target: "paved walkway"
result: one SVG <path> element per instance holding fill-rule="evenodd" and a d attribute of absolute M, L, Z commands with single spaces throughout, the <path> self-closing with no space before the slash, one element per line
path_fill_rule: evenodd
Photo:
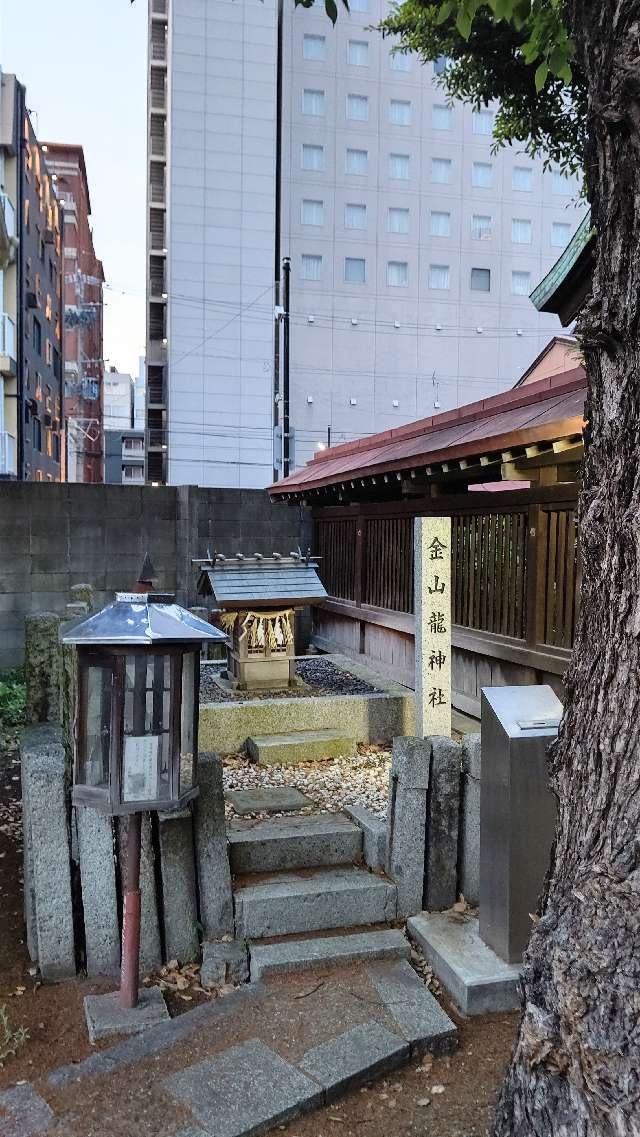
<path fill-rule="evenodd" d="M 231 994 L 95 1053 L 76 1065 L 62 1066 L 40 1082 L 18 1086 L 0 1095 L 0 1137 L 248 1137 L 333 1100 L 348 1089 L 399 1066 L 426 1050 L 442 1054 L 456 1047 L 456 1029 L 407 962 L 362 965 L 273 978 L 239 988 Z"/>

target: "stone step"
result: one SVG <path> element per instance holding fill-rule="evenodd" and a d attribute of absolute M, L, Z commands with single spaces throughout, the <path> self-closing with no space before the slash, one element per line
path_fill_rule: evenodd
<path fill-rule="evenodd" d="M 266 873 L 318 867 L 351 864 L 362 860 L 363 834 L 359 827 L 342 814 L 318 814 L 304 817 L 283 817 L 260 821 L 233 820 L 228 827 L 229 852 L 232 871 L 238 874 Z"/>
<path fill-rule="evenodd" d="M 291 938 L 272 943 L 251 942 L 249 946 L 250 954 L 250 976 L 252 982 L 270 975 L 311 970 L 317 967 L 337 966 L 363 962 L 409 959 L 410 955 L 409 943 L 401 931 L 396 929 L 384 929 L 347 934 L 303 939 Z"/>
<path fill-rule="evenodd" d="M 396 886 L 392 882 L 358 868 L 340 868 L 331 870 L 319 870 L 298 874 L 292 873 L 280 874 L 264 881 L 251 882 L 251 878 L 234 891 L 237 935 L 252 939 L 391 922 L 396 916 Z"/>
<path fill-rule="evenodd" d="M 295 765 L 303 762 L 351 756 L 357 752 L 356 739 L 343 731 L 327 729 L 294 732 L 264 736 L 248 737 L 245 747 L 250 758 L 261 765 Z"/>

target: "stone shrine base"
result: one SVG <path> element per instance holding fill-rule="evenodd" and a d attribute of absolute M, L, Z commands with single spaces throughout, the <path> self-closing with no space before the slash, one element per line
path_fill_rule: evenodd
<path fill-rule="evenodd" d="M 170 1020 L 170 1016 L 161 991 L 158 987 L 141 988 L 139 994 L 138 1005 L 134 1008 L 125 1008 L 120 1005 L 118 991 L 100 995 L 89 995 L 85 997 L 85 1012 L 89 1037 L 91 1044 L 111 1036 L 136 1034 Z"/>
<path fill-rule="evenodd" d="M 501 1012 L 520 1009 L 520 967 L 503 962 L 480 938 L 477 919 L 460 922 L 448 913 L 422 913 L 407 920 L 407 935 L 422 951 L 436 975 L 462 1013 L 470 1016 L 493 1012 Z"/>

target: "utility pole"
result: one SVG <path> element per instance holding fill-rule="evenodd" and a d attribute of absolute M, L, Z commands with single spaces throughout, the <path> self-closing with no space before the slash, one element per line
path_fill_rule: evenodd
<path fill-rule="evenodd" d="M 284 257 L 282 262 L 283 282 L 283 348 L 282 425 L 283 459 L 283 477 L 287 477 L 290 471 L 290 318 L 290 277 L 291 265 L 289 257 Z"/>

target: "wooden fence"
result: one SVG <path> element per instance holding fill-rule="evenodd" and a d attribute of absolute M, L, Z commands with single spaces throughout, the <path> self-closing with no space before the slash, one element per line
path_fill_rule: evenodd
<path fill-rule="evenodd" d="M 568 484 L 515 492 L 477 493 L 404 502 L 326 508 L 315 512 L 315 546 L 321 558 L 320 572 L 331 599 L 316 613 L 315 636 L 319 645 L 369 659 L 403 682 L 413 682 L 413 518 L 417 515 L 446 513 L 452 516 L 454 700 L 461 709 L 478 713 L 480 686 L 493 682 L 551 682 L 559 689 L 574 638 L 580 575 L 576 525 L 577 486 Z"/>

